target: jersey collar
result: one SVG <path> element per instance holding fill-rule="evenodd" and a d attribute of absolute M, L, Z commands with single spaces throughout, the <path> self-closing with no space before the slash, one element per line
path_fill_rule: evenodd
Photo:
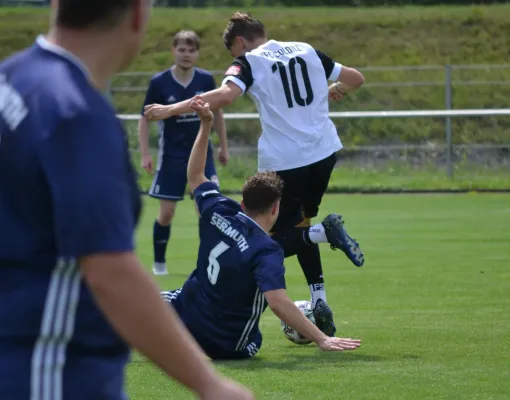
<path fill-rule="evenodd" d="M 239 215 L 246 219 L 250 221 L 258 227 L 267 235 L 267 232 L 254 220 L 245 214 L 241 212 L 238 212 L 238 216 Z"/>
<path fill-rule="evenodd" d="M 179 85 L 185 89 L 192 83 L 195 77 L 196 71 L 196 67 L 193 67 L 193 73 L 188 83 L 185 85 L 179 80 L 178 80 L 173 71 L 173 66 L 175 65 L 172 65 L 170 69 L 170 73 L 174 81 Z"/>
<path fill-rule="evenodd" d="M 73 54 L 67 50 L 59 46 L 48 41 L 43 35 L 39 35 L 36 40 L 36 44 L 45 51 L 50 52 L 59 56 L 65 59 L 70 62 L 83 72 L 82 73 L 86 76 L 87 80 L 90 80 L 90 74 L 87 68 L 83 62 L 77 57 Z"/>

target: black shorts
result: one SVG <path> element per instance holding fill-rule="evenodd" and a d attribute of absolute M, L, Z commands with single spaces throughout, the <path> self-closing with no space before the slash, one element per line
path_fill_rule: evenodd
<path fill-rule="evenodd" d="M 271 231 L 276 232 L 296 226 L 306 218 L 312 218 L 318 215 L 319 207 L 328 186 L 331 175 L 337 160 L 336 152 L 331 155 L 318 162 L 299 168 L 281 171 L 276 172 L 284 180 L 284 185 L 280 207 L 279 216 Z"/>

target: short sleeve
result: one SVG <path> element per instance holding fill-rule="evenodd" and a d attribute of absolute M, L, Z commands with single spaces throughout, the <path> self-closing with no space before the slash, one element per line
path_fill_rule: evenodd
<path fill-rule="evenodd" d="M 91 115 L 76 117 L 64 123 L 48 138 L 39 147 L 38 154 L 41 167 L 51 193 L 58 251 L 61 256 L 77 257 L 106 252 L 115 252 L 132 251 L 134 247 L 134 232 L 136 224 L 136 203 L 137 187 L 130 167 L 123 129 L 113 115 L 111 118 Z"/>
<path fill-rule="evenodd" d="M 327 79 L 331 81 L 336 81 L 340 75 L 341 69 L 342 69 L 342 65 L 336 62 L 326 54 L 316 49 L 316 52 L 321 61 L 324 68 Z"/>
<path fill-rule="evenodd" d="M 262 293 L 269 291 L 282 289 L 286 288 L 285 278 L 284 257 L 283 250 L 276 244 L 266 247 L 261 253 L 257 255 L 254 261 L 255 267 L 254 272 L 257 285 L 259 289 Z"/>
<path fill-rule="evenodd" d="M 225 73 L 225 77 L 222 82 L 223 85 L 230 81 L 240 87 L 243 93 L 249 89 L 253 83 L 253 77 L 251 67 L 245 56 L 241 56 L 236 58 L 230 66 Z"/>
<path fill-rule="evenodd" d="M 219 192 L 218 187 L 215 183 L 208 181 L 198 186 L 194 191 L 193 195 L 196 202 L 199 213 L 202 217 L 206 212 L 213 210 L 218 207 L 227 208 L 231 208 L 235 211 L 241 211 L 240 205 L 235 201 L 224 196 Z"/>
<path fill-rule="evenodd" d="M 141 113 L 143 116 L 144 112 L 144 108 L 146 105 L 153 104 L 159 104 L 163 103 L 162 97 L 161 94 L 161 88 L 158 79 L 153 78 L 150 82 L 145 96 L 143 105 Z"/>

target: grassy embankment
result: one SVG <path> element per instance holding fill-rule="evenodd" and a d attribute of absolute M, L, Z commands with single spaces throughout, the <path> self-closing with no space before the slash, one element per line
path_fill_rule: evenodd
<path fill-rule="evenodd" d="M 360 67 L 371 66 L 473 64 L 503 64 L 510 61 L 510 6 L 488 7 L 454 7 L 363 9 L 292 9 L 271 8 L 250 10 L 264 21 L 272 37 L 282 40 L 300 40 L 308 42 L 345 64 Z M 502 168 L 476 166 L 460 157 L 457 161 L 457 181 L 445 180 L 443 166 L 421 164 L 417 169 L 399 161 L 377 165 L 369 161 L 361 167 L 356 163 L 346 163 L 343 170 L 333 176 L 333 186 L 351 187 L 444 188 L 509 187 L 510 175 Z M 153 72 L 167 67 L 171 61 L 169 50 L 172 34 L 183 28 L 194 29 L 203 37 L 200 66 L 212 70 L 224 70 L 232 59 L 222 45 L 221 33 L 232 9 L 179 10 L 155 9 L 143 51 L 129 70 Z M 343 102 L 333 105 L 332 110 L 395 110 L 444 108 L 444 70 L 365 71 L 367 86 Z M 365 144 L 444 143 L 444 120 L 427 118 L 407 119 L 390 118 L 335 120 L 346 148 Z M 0 57 L 4 57 L 31 43 L 35 35 L 47 29 L 47 10 L 33 9 L 2 9 L 0 13 Z M 459 144 L 476 143 L 510 143 L 510 118 L 506 117 L 453 118 L 454 141 Z M 453 108 L 494 108 L 507 107 L 510 94 L 510 85 L 469 85 L 455 84 L 453 92 Z M 253 145 L 259 132 L 258 121 L 229 120 L 228 127 L 232 144 Z M 455 70 L 453 74 L 454 81 L 506 81 L 510 76 L 510 69 Z M 241 179 L 254 170 L 255 160 L 238 157 L 231 166 L 220 171 L 226 187 L 236 187 Z M 115 92 L 113 99 L 119 113 L 138 113 L 143 99 L 143 92 Z M 130 78 L 118 77 L 113 86 L 146 86 L 148 77 Z M 389 87 L 370 86 L 374 83 L 413 82 L 419 81 L 434 82 L 438 85 Z M 249 99 L 243 99 L 228 108 L 227 112 L 254 112 L 255 108 Z M 132 145 L 136 146 L 136 123 L 128 123 Z M 147 187 L 149 180 L 144 176 L 142 186 Z"/>

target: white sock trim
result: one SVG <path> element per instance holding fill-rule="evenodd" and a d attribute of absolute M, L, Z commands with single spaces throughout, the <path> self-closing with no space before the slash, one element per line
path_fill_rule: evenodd
<path fill-rule="evenodd" d="M 309 236 L 311 241 L 316 244 L 328 242 L 325 231 L 325 229 L 321 223 L 314 225 L 309 228 Z"/>
<path fill-rule="evenodd" d="M 318 283 L 320 284 L 313 284 L 309 285 L 309 287 L 311 295 L 311 303 L 312 309 L 315 308 L 316 302 L 320 299 L 325 300 L 323 301 L 327 302 L 325 288 L 323 283 Z"/>

